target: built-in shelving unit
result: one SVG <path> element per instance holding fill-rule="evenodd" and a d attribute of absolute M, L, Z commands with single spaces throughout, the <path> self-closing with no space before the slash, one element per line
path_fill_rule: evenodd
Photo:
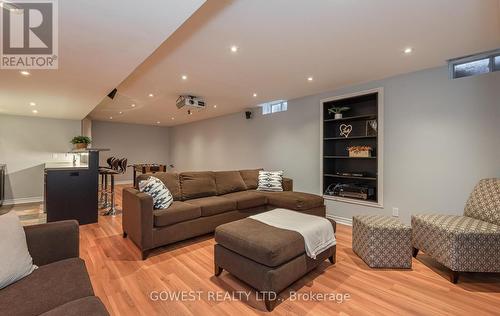
<path fill-rule="evenodd" d="M 321 131 L 320 135 L 321 149 L 320 157 L 321 165 L 321 187 L 326 199 L 378 207 L 383 207 L 383 93 L 384 89 L 380 88 L 322 100 L 320 105 L 321 119 Z M 337 195 L 339 186 L 344 184 L 357 186 L 359 188 L 366 188 L 369 196 L 362 198 L 347 197 Z M 369 146 L 373 149 L 370 157 L 350 157 L 347 148 L 352 146 Z M 348 111 L 343 112 L 343 118 L 336 118 L 327 110 L 333 107 L 350 107 Z M 351 132 L 346 136 L 341 133 L 341 127 L 347 127 Z M 337 186 L 337 190 L 332 189 Z"/>

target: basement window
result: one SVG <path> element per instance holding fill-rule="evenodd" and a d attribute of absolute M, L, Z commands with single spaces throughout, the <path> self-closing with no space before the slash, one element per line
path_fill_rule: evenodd
<path fill-rule="evenodd" d="M 262 107 L 262 114 L 265 115 L 274 113 L 287 111 L 287 101 L 285 100 L 278 100 L 270 102 L 259 105 Z"/>
<path fill-rule="evenodd" d="M 492 51 L 478 54 L 455 59 L 448 61 L 449 65 L 450 73 L 450 78 L 455 79 L 478 75 L 492 72 L 500 70 L 500 50 Z"/>

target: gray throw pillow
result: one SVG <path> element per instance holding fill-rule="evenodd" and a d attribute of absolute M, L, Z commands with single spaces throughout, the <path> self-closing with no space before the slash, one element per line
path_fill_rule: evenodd
<path fill-rule="evenodd" d="M 28 251 L 25 232 L 20 222 L 19 217 L 12 211 L 0 216 L 0 289 L 1 289 L 19 280 L 32 273 L 38 266 L 33 265 L 33 260 Z"/>
<path fill-rule="evenodd" d="M 139 191 L 146 193 L 152 196 L 153 200 L 153 209 L 165 209 L 169 207 L 173 202 L 173 197 L 171 193 L 161 180 L 155 177 L 150 176 L 148 179 L 139 182 Z"/>

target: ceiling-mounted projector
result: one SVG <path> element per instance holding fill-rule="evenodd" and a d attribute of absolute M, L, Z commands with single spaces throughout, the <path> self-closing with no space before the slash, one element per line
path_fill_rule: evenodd
<path fill-rule="evenodd" d="M 182 95 L 180 96 L 179 96 L 176 102 L 176 106 L 180 109 L 184 107 L 189 107 L 204 108 L 205 106 L 205 102 L 202 98 L 194 96 L 188 95 Z"/>

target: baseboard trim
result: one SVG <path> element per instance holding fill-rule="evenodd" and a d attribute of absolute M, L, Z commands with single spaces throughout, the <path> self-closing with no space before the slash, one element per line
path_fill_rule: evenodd
<path fill-rule="evenodd" d="M 115 184 L 120 185 L 133 184 L 133 180 L 122 180 L 118 181 L 115 181 Z"/>
<path fill-rule="evenodd" d="M 352 226 L 352 218 L 349 218 L 341 217 L 333 215 L 327 214 L 326 217 L 335 221 L 336 223 L 345 225 L 349 226 Z"/>
<path fill-rule="evenodd" d="M 41 197 L 37 197 L 21 198 L 4 200 L 3 205 L 14 205 L 32 203 L 36 203 L 41 202 L 43 201 L 43 197 L 39 196 Z"/>

